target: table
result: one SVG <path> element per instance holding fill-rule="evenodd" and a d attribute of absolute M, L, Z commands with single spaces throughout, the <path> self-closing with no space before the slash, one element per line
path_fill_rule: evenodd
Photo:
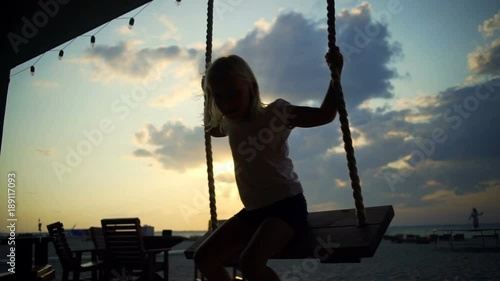
<path fill-rule="evenodd" d="M 168 251 L 174 246 L 180 243 L 186 239 L 185 237 L 181 236 L 146 236 L 142 236 L 144 245 L 144 249 L 150 254 L 155 254 L 153 255 L 159 254 L 162 252 L 164 253 L 163 257 L 162 268 L 164 274 L 163 278 L 159 277 L 156 273 L 153 276 L 154 280 L 164 280 L 168 281 L 169 275 L 169 258 Z M 153 259 L 156 260 L 156 257 Z"/>
<path fill-rule="evenodd" d="M 47 236 L 34 236 L 30 237 L 15 237 L 15 245 L 9 245 L 9 238 L 2 238 L 0 242 L 1 245 L 8 245 L 11 247 L 15 247 L 15 265 L 16 279 L 23 280 L 37 280 L 37 277 L 43 277 L 43 280 L 53 280 L 52 276 L 55 276 L 55 270 L 48 265 L 48 244 L 51 240 L 51 237 Z"/>
<path fill-rule="evenodd" d="M 171 248 L 180 243 L 184 241 L 186 238 L 182 236 L 143 236 L 144 246 L 147 249 L 169 248 Z"/>

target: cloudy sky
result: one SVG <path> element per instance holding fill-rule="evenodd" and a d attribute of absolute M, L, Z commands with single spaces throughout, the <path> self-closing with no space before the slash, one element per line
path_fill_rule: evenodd
<path fill-rule="evenodd" d="M 199 83 L 204 67 L 206 19 L 206 6 L 195 1 L 185 1 L 178 7 L 174 1 L 154 1 L 146 7 L 142 7 L 24 64 L 12 69 L 0 166 L 1 177 L 5 183 L 9 172 L 16 173 L 18 231 L 35 231 L 38 218 L 45 224 L 60 220 L 67 226 L 86 227 L 100 224 L 100 218 L 134 216 L 157 229 L 205 230 L 209 218 L 205 153 L 201 119 L 203 99 Z M 494 0 L 424 1 L 399 0 L 361 1 L 338 1 L 336 20 L 337 42 L 346 60 L 342 81 L 366 206 L 393 205 L 396 213 L 392 225 L 467 224 L 472 206 L 484 212 L 482 222 L 500 222 L 500 149 L 497 142 L 500 137 L 500 3 Z M 214 57 L 234 53 L 244 57 L 256 73 L 265 103 L 281 98 L 300 105 L 319 105 L 329 83 L 329 72 L 323 58 L 327 50 L 326 1 L 277 0 L 273 1 L 238 1 L 217 0 L 214 15 Z M 321 127 L 293 130 L 289 140 L 291 156 L 304 188 L 310 211 L 353 208 L 353 201 L 339 121 Z M 228 218 L 242 207 L 234 180 L 232 159 L 226 138 L 213 139 L 214 167 L 219 218 Z M 32 76 L 25 69 L 35 63 L 36 73 Z M 135 17 L 134 28 L 128 28 L 128 17 Z M 57 51 L 64 48 L 65 54 L 62 60 L 57 59 Z M 89 42 L 89 35 L 97 36 L 94 48 Z M 2 199 L 7 197 L 7 190 L 2 188 Z M 5 221 L 7 213 L 2 211 L 1 218 Z"/>

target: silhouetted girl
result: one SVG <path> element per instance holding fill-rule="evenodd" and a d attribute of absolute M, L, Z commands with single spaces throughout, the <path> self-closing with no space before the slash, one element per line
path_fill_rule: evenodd
<path fill-rule="evenodd" d="M 326 124 L 334 120 L 337 110 L 335 94 L 341 89 L 340 81 L 343 64 L 343 57 L 337 48 L 326 56 L 327 63 L 335 65 L 335 81 L 331 81 L 329 88 L 320 107 L 295 106 L 283 99 L 278 99 L 266 106 L 261 101 L 258 83 L 252 70 L 245 60 L 235 54 L 217 59 L 207 69 L 203 86 L 206 97 L 205 118 L 206 131 L 216 138 L 228 136 L 234 162 L 236 182 L 244 208 L 224 223 L 197 249 L 194 258 L 197 267 L 209 281 L 231 281 L 230 277 L 223 266 L 230 257 L 239 257 L 238 265 L 244 276 L 251 281 L 271 281 L 280 280 L 276 273 L 266 265 L 268 260 L 295 238 L 303 235 L 307 227 L 307 206 L 302 187 L 290 158 L 287 140 L 293 127 L 312 127 Z"/>

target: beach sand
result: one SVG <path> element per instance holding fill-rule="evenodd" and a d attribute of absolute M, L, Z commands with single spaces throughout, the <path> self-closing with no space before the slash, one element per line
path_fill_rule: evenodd
<path fill-rule="evenodd" d="M 320 264 L 316 259 L 294 260 L 270 260 L 268 264 L 280 275 L 283 281 L 303 281 L 360 280 L 400 280 L 404 281 L 419 280 L 461 281 L 482 280 L 500 281 L 500 250 L 484 251 L 472 250 L 468 247 L 460 248 L 452 252 L 444 241 L 439 245 L 439 249 L 435 250 L 433 244 L 413 244 L 405 243 L 401 244 L 393 243 L 383 239 L 374 257 L 365 259 L 361 263 L 347 264 Z M 170 255 L 170 281 L 182 281 L 193 280 L 194 274 L 193 262 L 185 258 L 183 252 L 193 241 L 184 241 L 174 247 Z M 62 268 L 54 252 L 53 246 L 49 244 L 49 261 L 57 271 L 57 280 L 61 280 Z M 83 241 L 77 238 L 72 238 L 69 243 L 73 249 L 79 249 L 92 248 L 93 244 L 89 241 Z"/>

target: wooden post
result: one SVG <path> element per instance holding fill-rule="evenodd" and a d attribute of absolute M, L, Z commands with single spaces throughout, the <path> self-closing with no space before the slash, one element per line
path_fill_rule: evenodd
<path fill-rule="evenodd" d="M 10 68 L 4 67 L 3 67 L 0 74 L 1 75 L 0 82 L 0 156 L 2 151 L 3 137 L 3 132 L 7 101 L 8 91 L 10 79 Z"/>

